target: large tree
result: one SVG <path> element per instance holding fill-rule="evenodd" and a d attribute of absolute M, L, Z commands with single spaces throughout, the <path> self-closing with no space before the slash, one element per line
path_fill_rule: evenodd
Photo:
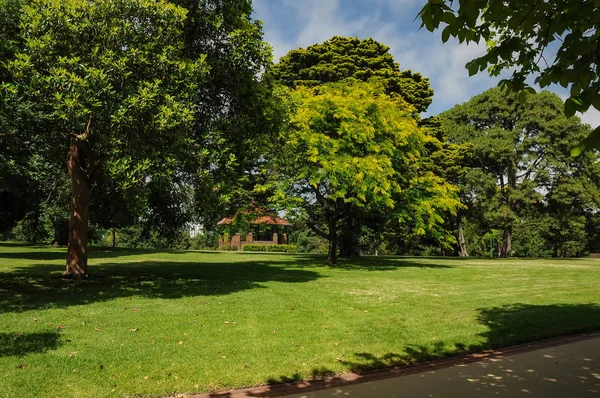
<path fill-rule="evenodd" d="M 191 100 L 207 70 L 204 58 L 190 59 L 183 55 L 185 10 L 167 2 L 122 0 L 113 2 L 56 0 L 50 1 L 31 0 L 23 3 L 20 9 L 20 23 L 17 35 L 22 44 L 6 64 L 11 76 L 3 84 L 3 89 L 11 94 L 15 102 L 27 104 L 44 118 L 44 130 L 33 133 L 63 149 L 71 179 L 72 191 L 66 276 L 80 278 L 87 276 L 87 234 L 89 214 L 89 197 L 100 169 L 125 188 L 157 178 L 168 178 L 173 175 L 183 155 L 189 154 L 191 143 L 189 132 L 194 113 Z"/>
<path fill-rule="evenodd" d="M 540 203 L 552 209 L 554 214 L 564 213 L 567 218 L 565 211 L 575 203 L 564 198 L 565 192 L 582 194 L 582 201 L 586 195 L 586 206 L 595 207 L 593 197 L 597 192 L 597 187 L 584 196 L 585 186 L 591 189 L 596 184 L 586 170 L 598 157 L 592 153 L 586 153 L 576 159 L 571 158 L 569 144 L 573 140 L 583 139 L 589 132 L 588 126 L 581 124 L 578 118 L 566 118 L 562 112 L 562 101 L 557 95 L 544 91 L 538 94 L 530 94 L 524 104 L 520 103 L 515 95 L 508 95 L 497 87 L 474 97 L 465 103 L 454 107 L 441 115 L 445 122 L 445 129 L 450 140 L 457 143 L 471 143 L 472 156 L 468 171 L 460 179 L 462 194 L 469 202 L 474 222 L 502 230 L 502 240 L 498 256 L 505 257 L 511 256 L 513 231 L 516 222 L 524 219 L 533 206 Z"/>
<path fill-rule="evenodd" d="M 370 38 L 362 40 L 357 38 L 335 36 L 325 42 L 291 51 L 280 59 L 278 63 L 270 70 L 270 75 L 279 83 L 291 88 L 304 86 L 313 87 L 332 82 L 338 82 L 351 78 L 366 82 L 374 78 L 383 86 L 386 93 L 393 97 L 397 96 L 413 106 L 412 114 L 417 120 L 420 112 L 426 111 L 432 100 L 433 91 L 430 86 L 429 80 L 418 73 L 407 70 L 402 70 L 391 54 L 388 47 Z M 372 216 L 381 209 L 369 210 L 368 206 L 357 207 L 351 200 L 339 206 L 345 208 L 341 212 L 346 213 L 345 222 L 341 227 L 343 232 L 340 241 L 340 251 L 342 256 L 355 256 L 360 254 L 360 240 L 363 228 L 381 229 L 383 226 L 380 218 Z"/>
<path fill-rule="evenodd" d="M 333 82 L 338 82 L 351 77 L 365 82 L 373 78 L 378 78 L 385 88 L 387 95 L 399 95 L 407 102 L 415 107 L 418 112 L 425 112 L 432 101 L 433 91 L 430 86 L 429 79 L 424 77 L 420 73 L 400 69 L 400 65 L 394 60 L 389 47 L 370 38 L 362 40 L 356 38 L 336 36 L 322 43 L 291 51 L 280 59 L 270 72 L 277 82 L 291 88 L 299 86 L 313 86 Z"/>
<path fill-rule="evenodd" d="M 555 83 L 570 89 L 570 96 L 563 105 L 566 116 L 573 116 L 576 111 L 585 112 L 591 105 L 600 111 L 600 18 L 598 14 L 599 0 L 541 0 L 537 1 L 503 0 L 429 0 L 419 14 L 423 25 L 431 32 L 444 24 L 441 35 L 444 43 L 452 36 L 458 38 L 460 42 L 479 42 L 483 40 L 487 43 L 487 54 L 466 63 L 470 76 L 487 69 L 495 77 L 503 70 L 512 70 L 512 76 L 499 83 L 514 91 L 533 92 L 526 81 L 529 76 L 535 77 L 535 82 L 543 88 Z M 600 126 L 572 152 L 579 155 L 583 146 L 592 146 L 600 150 Z"/>
<path fill-rule="evenodd" d="M 275 191 L 274 200 L 285 203 L 289 209 L 296 211 L 307 225 L 316 233 L 329 241 L 329 264 L 335 264 L 338 243 L 341 237 L 340 229 L 348 220 L 347 206 L 362 208 L 396 209 L 392 216 L 398 219 L 418 217 L 431 223 L 444 222 L 435 216 L 440 209 L 454 211 L 458 205 L 453 187 L 432 173 L 421 169 L 420 152 L 428 139 L 412 115 L 415 109 L 399 97 L 385 94 L 385 85 L 374 81 L 364 83 L 353 79 L 344 82 L 327 84 L 316 87 L 298 87 L 293 91 L 290 127 L 282 131 L 272 167 Z M 431 225 L 420 223 L 415 227 L 423 231 Z"/>

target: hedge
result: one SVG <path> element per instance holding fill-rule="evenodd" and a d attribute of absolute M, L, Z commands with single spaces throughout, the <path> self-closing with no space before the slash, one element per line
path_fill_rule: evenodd
<path fill-rule="evenodd" d="M 250 244 L 246 244 L 242 246 L 242 251 L 250 251 L 273 252 L 279 252 L 294 253 L 297 251 L 297 247 L 294 245 L 266 245 Z"/>

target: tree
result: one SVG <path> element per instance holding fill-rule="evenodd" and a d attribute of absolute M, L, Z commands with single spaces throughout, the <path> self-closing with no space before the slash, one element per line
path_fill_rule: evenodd
<path fill-rule="evenodd" d="M 500 258 L 511 256 L 513 231 L 516 221 L 522 219 L 540 202 L 551 207 L 558 194 L 565 189 L 573 193 L 581 183 L 591 188 L 594 184 L 584 170 L 593 164 L 597 156 L 589 153 L 576 159 L 570 158 L 569 140 L 583 139 L 590 130 L 577 118 L 566 118 L 562 112 L 562 102 L 558 96 L 547 91 L 529 95 L 525 103 L 521 104 L 515 95 L 508 95 L 496 87 L 474 97 L 465 103 L 454 107 L 440 116 L 445 120 L 445 127 L 450 141 L 458 143 L 472 143 L 472 159 L 468 171 L 461 179 L 462 194 L 468 198 L 471 211 L 478 209 L 479 223 L 483 223 L 489 228 L 500 228 L 503 232 L 499 254 Z M 590 198 L 588 205 L 595 200 Z"/>
<path fill-rule="evenodd" d="M 492 76 L 498 76 L 502 70 L 513 70 L 511 78 L 502 80 L 499 85 L 517 92 L 521 92 L 521 101 L 528 92 L 534 92 L 525 80 L 530 76 L 535 76 L 535 82 L 543 88 L 555 83 L 570 89 L 570 96 L 563 105 L 566 116 L 573 116 L 576 111 L 585 112 L 591 105 L 600 111 L 600 20 L 598 16 L 599 0 L 569 0 L 561 1 L 543 0 L 532 2 L 513 0 L 461 0 L 458 5 L 452 0 L 429 0 L 419 14 L 423 26 L 432 31 L 439 28 L 441 23 L 448 25 L 442 30 L 442 39 L 445 43 L 450 36 L 457 37 L 460 42 L 479 42 L 485 39 L 488 53 L 467 63 L 469 74 L 473 75 L 487 68 Z M 574 155 L 580 154 L 583 147 L 594 147 L 600 150 L 600 126 L 572 151 Z"/>
<path fill-rule="evenodd" d="M 7 63 L 10 79 L 2 83 L 2 89 L 43 116 L 45 131 L 38 132 L 40 138 L 61 147 L 68 156 L 67 165 L 71 179 L 72 193 L 67 260 L 65 275 L 78 279 L 87 276 L 87 235 L 90 194 L 100 168 L 125 189 L 160 177 L 171 178 L 183 158 L 195 149 L 189 132 L 194 116 L 191 100 L 207 71 L 203 56 L 191 61 L 183 55 L 183 25 L 186 13 L 184 9 L 165 2 L 121 0 L 115 2 L 54 0 L 48 1 L 32 0 L 21 6 L 18 39 L 22 44 Z"/>
<path fill-rule="evenodd" d="M 453 197 L 454 190 L 445 181 L 429 172 L 422 173 L 419 168 L 420 150 L 428 139 L 412 115 L 415 109 L 398 96 L 386 95 L 384 85 L 376 82 L 365 83 L 351 80 L 314 87 L 297 87 L 292 94 L 293 106 L 290 119 L 290 128 L 282 131 L 278 151 L 274 158 L 272 182 L 276 189 L 274 200 L 285 203 L 288 209 L 298 211 L 302 219 L 315 233 L 329 241 L 328 263 L 335 264 L 338 243 L 340 239 L 339 227 L 345 223 L 347 206 L 396 209 L 395 218 L 400 219 L 415 208 L 425 195 L 415 193 L 419 191 L 434 193 L 439 206 L 452 209 L 459 204 Z M 435 213 L 436 209 L 430 206 L 422 206 L 420 213 Z"/>
<path fill-rule="evenodd" d="M 291 51 L 280 59 L 270 72 L 277 82 L 291 88 L 302 86 L 313 86 L 333 82 L 338 82 L 351 77 L 366 82 L 373 78 L 378 78 L 385 88 L 387 95 L 396 94 L 415 107 L 418 112 L 425 112 L 432 101 L 433 91 L 429 84 L 429 79 L 409 70 L 401 71 L 390 52 L 388 47 L 370 38 L 363 40 L 356 38 L 335 36 L 323 43 Z"/>
<path fill-rule="evenodd" d="M 429 84 L 429 80 L 420 74 L 407 70 L 402 71 L 389 51 L 388 47 L 372 39 L 362 39 L 336 36 L 325 42 L 290 51 L 270 71 L 270 75 L 279 83 L 291 88 L 303 86 L 313 87 L 332 82 L 339 82 L 349 78 L 365 82 L 375 78 L 385 88 L 385 92 L 391 96 L 398 96 L 408 103 L 414 106 L 413 116 L 418 119 L 418 113 L 426 111 L 432 100 L 433 91 Z M 370 211 L 364 207 L 358 207 L 350 201 L 340 205 L 345 208 L 339 210 L 346 213 L 345 222 L 341 227 L 343 234 L 340 241 L 340 252 L 342 256 L 360 256 L 360 239 L 363 228 L 368 223 L 370 228 L 381 229 L 379 218 L 372 215 L 381 209 Z"/>

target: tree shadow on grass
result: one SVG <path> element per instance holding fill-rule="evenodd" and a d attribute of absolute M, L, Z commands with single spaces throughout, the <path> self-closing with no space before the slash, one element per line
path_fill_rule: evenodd
<path fill-rule="evenodd" d="M 62 343 L 60 339 L 60 334 L 56 331 L 49 331 L 51 332 L 29 333 L 0 333 L 0 358 L 10 356 L 24 357 L 29 354 L 36 353 L 43 353 L 49 350 L 54 350 L 60 347 Z"/>
<path fill-rule="evenodd" d="M 66 260 L 67 253 L 65 248 L 60 249 L 47 246 L 42 246 L 36 247 L 23 244 L 12 244 L 8 245 L 0 245 L 0 247 L 4 246 L 9 247 L 23 247 L 29 250 L 17 251 L 0 251 L 0 258 L 11 259 L 20 259 L 40 261 L 62 260 Z M 89 260 L 112 258 L 136 255 L 145 254 L 161 253 L 176 254 L 186 254 L 186 251 L 169 250 L 147 249 L 108 248 L 102 247 L 89 247 L 88 252 Z"/>
<path fill-rule="evenodd" d="M 402 370 L 409 374 L 412 369 L 419 371 L 454 365 L 458 359 L 462 363 L 476 362 L 477 358 L 466 355 L 473 353 L 526 343 L 536 342 L 556 337 L 600 330 L 600 304 L 574 304 L 532 305 L 517 303 L 497 307 L 479 308 L 477 319 L 482 325 L 488 326 L 488 330 L 479 336 L 480 343 L 468 345 L 464 343 L 446 343 L 442 341 L 436 341 L 426 345 L 409 344 L 400 352 L 391 352 L 381 355 L 365 352 L 354 353 L 352 358 L 341 362 L 349 372 L 354 372 L 355 376 L 334 375 L 333 371 L 323 366 L 316 367 L 308 380 L 304 380 L 296 373 L 290 376 L 283 376 L 269 380 L 270 385 L 262 387 L 259 391 L 247 393 L 248 396 L 276 397 L 282 394 L 303 393 L 310 391 L 391 377 L 399 373 L 390 368 Z M 464 392 L 476 392 L 482 387 L 490 388 L 485 381 L 479 385 L 467 381 Z M 211 397 L 231 397 L 231 392 L 213 393 Z M 579 383 L 581 376 L 568 374 L 569 378 Z M 446 358 L 448 362 L 426 363 Z M 424 364 L 418 368 L 410 366 Z"/>
<path fill-rule="evenodd" d="M 444 264 L 444 259 L 440 258 L 434 263 L 423 261 L 425 258 L 413 257 L 373 256 L 368 256 L 345 258 L 340 258 L 337 265 L 330 265 L 326 264 L 326 256 L 322 255 L 297 255 L 292 257 L 302 266 L 317 267 L 324 267 L 333 269 L 346 270 L 350 271 L 355 270 L 380 271 L 394 270 L 401 268 L 421 268 L 444 269 L 449 269 L 456 268 L 452 265 Z"/>
<path fill-rule="evenodd" d="M 600 330 L 600 305 L 594 304 L 575 304 L 531 305 L 518 303 L 496 307 L 482 308 L 478 309 L 477 321 L 489 330 L 477 335 L 478 343 L 474 344 L 457 343 L 449 344 L 442 341 L 437 341 L 427 345 L 407 345 L 402 353 L 388 353 L 381 356 L 377 356 L 367 353 L 355 353 L 355 360 L 343 362 L 352 372 L 361 372 L 395 366 L 401 366 L 453 356 L 457 356 L 527 343 L 536 342 L 557 337 Z"/>
<path fill-rule="evenodd" d="M 201 296 L 222 295 L 250 289 L 261 288 L 261 283 L 273 281 L 289 283 L 300 283 L 312 281 L 321 277 L 317 272 L 300 269 L 292 269 L 281 266 L 281 262 L 200 263 L 160 261 L 144 261 L 132 263 L 103 264 L 93 266 L 93 276 L 83 281 L 64 280 L 60 277 L 64 266 L 50 265 L 34 265 L 17 269 L 7 273 L 0 273 L 0 312 L 18 312 L 37 309 L 60 308 L 110 300 L 114 298 L 136 296 L 151 298 L 178 298 L 192 296 Z"/>

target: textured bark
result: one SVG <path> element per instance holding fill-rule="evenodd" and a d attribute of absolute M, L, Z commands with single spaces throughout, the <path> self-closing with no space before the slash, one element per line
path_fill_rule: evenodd
<path fill-rule="evenodd" d="M 360 241 L 361 233 L 362 229 L 359 221 L 351 214 L 347 218 L 342 236 L 340 243 L 340 257 L 359 257 L 361 254 Z"/>
<path fill-rule="evenodd" d="M 111 229 L 112 241 L 112 248 L 116 248 L 117 244 L 116 246 L 116 233 L 114 229 Z"/>
<path fill-rule="evenodd" d="M 468 253 L 464 233 L 462 221 L 460 221 L 458 227 L 458 245 L 459 253 L 458 253 L 460 257 L 468 257 Z"/>
<path fill-rule="evenodd" d="M 499 256 L 499 257 L 503 258 L 507 258 L 511 256 L 512 247 L 511 246 L 512 230 L 512 226 L 508 226 L 504 228 L 502 243 L 500 247 Z"/>
<path fill-rule="evenodd" d="M 66 269 L 62 276 L 79 280 L 88 276 L 87 255 L 88 231 L 89 205 L 89 195 L 90 191 L 89 176 L 89 172 L 92 164 L 89 156 L 89 152 L 83 146 L 87 144 L 76 137 L 72 137 L 69 154 L 69 159 L 67 163 L 72 185 L 72 195 L 71 208 L 69 222 L 69 234 L 67 256 Z"/>

